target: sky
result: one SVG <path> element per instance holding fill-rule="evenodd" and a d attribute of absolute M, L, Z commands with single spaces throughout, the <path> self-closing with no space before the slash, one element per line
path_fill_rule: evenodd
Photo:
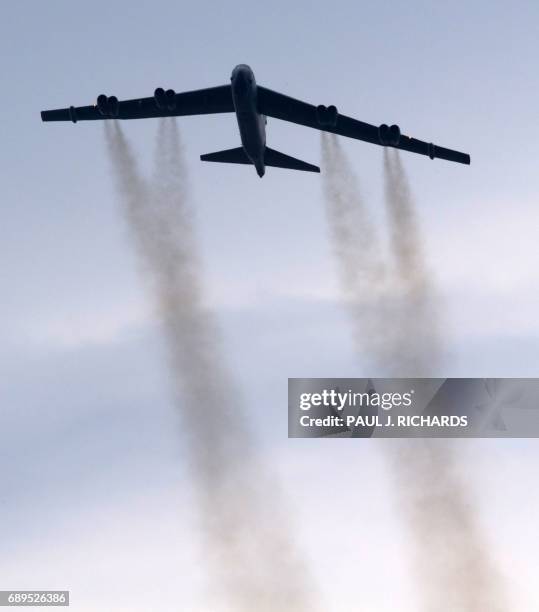
<path fill-rule="evenodd" d="M 0 588 L 70 588 L 74 610 L 176 610 L 179 588 L 187 611 L 198 612 L 206 584 L 192 527 L 194 507 L 183 455 L 181 425 L 172 403 L 158 321 L 117 202 L 100 123 L 41 124 L 40 110 L 92 103 L 100 92 L 125 98 L 151 95 L 157 86 L 182 91 L 227 83 L 234 65 L 248 62 L 260 84 L 315 104 L 334 104 L 344 113 L 372 123 L 398 123 L 404 133 L 472 154 L 470 168 L 410 154 L 404 158 L 418 207 L 428 262 L 444 312 L 445 352 L 442 376 L 537 376 L 539 371 L 538 178 L 534 145 L 539 139 L 536 61 L 539 49 L 539 6 L 535 1 L 377 2 L 202 2 L 22 2 L 6 5 L 0 25 L 1 88 L 5 111 L 0 148 L 2 183 L 0 339 L 0 535 Z M 266 459 L 282 477 L 301 544 L 318 583 L 327 611 L 391 610 L 394 596 L 412 602 L 414 587 L 406 561 L 406 536 L 388 488 L 385 467 L 374 441 L 287 440 L 287 377 L 375 376 L 355 354 L 330 247 L 319 176 L 270 168 L 261 182 L 253 168 L 201 163 L 198 155 L 240 145 L 234 115 L 181 118 L 180 124 L 204 269 L 205 299 L 220 322 L 228 357 L 253 418 Z M 461 447 L 489 542 L 519 611 L 532 612 L 539 604 L 532 580 L 538 540 L 531 529 L 539 504 L 533 485 L 539 453 L 535 440 L 465 442 Z M 342 143 L 355 164 L 362 192 L 383 232 L 382 150 L 364 142 Z M 320 163 L 319 136 L 315 131 L 269 118 L 268 146 L 312 163 Z M 150 120 L 123 124 L 146 173 L 151 174 L 157 124 Z"/>

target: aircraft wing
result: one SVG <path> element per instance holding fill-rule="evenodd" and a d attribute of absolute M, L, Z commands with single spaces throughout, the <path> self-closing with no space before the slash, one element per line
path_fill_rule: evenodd
<path fill-rule="evenodd" d="M 161 89 L 156 90 L 155 95 L 150 97 L 121 101 L 114 97 L 99 96 L 98 103 L 94 105 L 42 111 L 41 115 L 42 121 L 74 121 L 117 119 L 136 119 L 160 117 L 193 115 L 234 112 L 230 85 L 221 86 L 180 93 L 176 93 L 172 90 L 165 91 Z"/>
<path fill-rule="evenodd" d="M 321 130 L 379 145 L 384 145 L 380 138 L 379 127 L 351 118 L 336 112 L 334 106 L 335 115 L 334 120 L 329 123 L 320 120 L 320 108 L 315 106 L 287 96 L 260 86 L 258 86 L 258 110 L 261 114 Z M 396 148 L 428 156 L 432 159 L 438 158 L 465 164 L 470 164 L 470 155 L 442 147 L 401 134 L 398 143 L 388 145 Z M 328 109 L 322 108 L 326 113 Z"/>

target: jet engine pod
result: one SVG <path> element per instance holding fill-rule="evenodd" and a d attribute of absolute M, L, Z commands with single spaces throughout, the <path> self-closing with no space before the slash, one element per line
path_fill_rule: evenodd
<path fill-rule="evenodd" d="M 394 146 L 398 146 L 398 145 L 400 141 L 401 133 L 400 129 L 398 125 L 392 125 L 389 129 L 389 144 L 393 145 Z"/>
<path fill-rule="evenodd" d="M 97 99 L 97 106 L 98 110 L 101 115 L 116 118 L 119 114 L 119 101 L 116 96 L 112 96 L 108 97 L 104 94 L 100 94 Z"/>
<path fill-rule="evenodd" d="M 174 90 L 173 89 L 169 89 L 165 92 L 166 100 L 166 105 L 169 111 L 170 110 L 174 110 L 176 106 L 176 94 Z"/>
<path fill-rule="evenodd" d="M 325 120 L 327 112 L 327 108 L 323 105 L 319 105 L 316 109 L 317 122 L 322 126 L 325 125 Z"/>
<path fill-rule="evenodd" d="M 401 137 L 401 133 L 400 129 L 398 125 L 391 125 L 390 127 L 386 124 L 381 124 L 378 129 L 379 140 L 381 145 L 388 146 L 398 146 Z"/>
<path fill-rule="evenodd" d="M 101 115 L 106 116 L 109 114 L 108 99 L 106 95 L 102 94 L 97 97 L 97 108 Z"/>
<path fill-rule="evenodd" d="M 115 96 L 110 96 L 107 101 L 109 113 L 110 116 L 115 118 L 118 117 L 119 113 L 119 101 L 117 97 Z"/>
<path fill-rule="evenodd" d="M 332 105 L 330 105 L 327 109 L 327 113 L 328 125 L 332 127 L 335 127 L 337 123 L 338 116 L 338 112 L 336 106 Z"/>
<path fill-rule="evenodd" d="M 167 108 L 167 99 L 164 88 L 158 87 L 160 88 L 155 89 L 154 94 L 154 98 L 156 105 L 158 109 L 163 110 Z"/>
<path fill-rule="evenodd" d="M 320 126 L 325 127 L 335 127 L 337 122 L 338 114 L 337 108 L 333 105 L 326 107 L 323 105 L 319 105 L 316 109 L 317 121 Z"/>
<path fill-rule="evenodd" d="M 384 146 L 389 144 L 390 133 L 390 129 L 388 125 L 386 124 L 381 124 L 378 129 L 378 133 L 380 144 L 384 145 Z"/>

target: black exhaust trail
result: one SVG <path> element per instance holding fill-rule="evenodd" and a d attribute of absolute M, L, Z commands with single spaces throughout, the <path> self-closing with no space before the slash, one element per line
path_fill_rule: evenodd
<path fill-rule="evenodd" d="M 480 611 L 507 612 L 506 598 L 501 580 L 493 564 L 480 527 L 479 512 L 465 482 L 467 468 L 459 458 L 459 441 L 439 439 L 398 440 L 389 455 L 396 491 L 415 545 L 415 565 L 425 612 Z M 400 291 L 399 308 L 392 324 L 401 332 L 394 336 L 397 341 L 396 352 L 401 358 L 394 376 L 425 377 L 440 376 L 444 345 L 441 306 L 436 297 L 426 260 L 415 205 L 408 178 L 398 151 L 384 149 L 384 177 L 386 206 L 389 219 L 390 241 L 395 262 L 395 279 Z"/>
<path fill-rule="evenodd" d="M 356 348 L 359 355 L 369 354 L 370 376 L 427 377 L 439 375 L 444 345 L 441 322 L 441 308 L 435 293 L 423 250 L 422 239 L 410 186 L 397 151 L 384 151 L 384 179 L 392 262 L 386 263 L 381 253 L 381 245 L 375 233 L 350 162 L 335 136 L 322 133 L 324 196 L 330 229 L 330 237 L 338 266 L 343 292 L 350 309 Z M 489 556 L 479 524 L 478 512 L 464 482 L 464 467 L 458 459 L 457 444 L 442 440 L 394 440 L 380 440 L 380 448 L 386 457 L 399 506 L 404 512 L 406 526 L 412 533 L 415 550 L 413 556 L 424 612 L 507 612 L 504 590 Z"/>
<path fill-rule="evenodd" d="M 148 278 L 163 327 L 172 385 L 186 438 L 192 478 L 197 496 L 206 557 L 211 576 L 211 593 L 206 609 L 221 609 L 224 601 L 230 610 L 244 612 L 253 610 L 303 612 L 316 609 L 310 597 L 307 571 L 295 547 L 279 489 L 254 447 L 240 393 L 226 365 L 217 324 L 203 302 L 202 267 L 199 261 L 186 175 L 177 125 L 174 119 L 162 119 L 159 125 L 155 162 L 156 169 L 153 185 L 147 183 L 140 175 L 133 153 L 118 124 L 105 123 L 107 143 L 125 215 L 136 249 Z"/>
<path fill-rule="evenodd" d="M 331 245 L 335 256 L 341 287 L 351 319 L 354 343 L 357 351 L 372 370 L 377 370 L 392 360 L 393 340 L 387 336 L 389 331 L 385 324 L 390 312 L 384 313 L 390 307 L 388 279 L 388 271 L 384 263 L 376 229 L 363 199 L 357 178 L 339 141 L 335 135 L 322 132 L 321 138 L 323 171 L 322 176 L 324 199 L 330 234 Z"/>
<path fill-rule="evenodd" d="M 384 148 L 384 182 L 386 207 L 388 215 L 390 243 L 394 259 L 393 285 L 396 293 L 395 305 L 392 322 L 395 333 L 398 377 L 413 377 L 424 371 L 423 377 L 440 370 L 444 344 L 442 338 L 440 304 L 436 295 L 424 254 L 423 242 L 411 191 L 398 151 Z"/>

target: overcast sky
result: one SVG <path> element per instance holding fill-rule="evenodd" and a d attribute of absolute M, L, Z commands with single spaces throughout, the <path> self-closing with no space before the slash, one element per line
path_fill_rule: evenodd
<path fill-rule="evenodd" d="M 342 112 L 371 123 L 399 123 L 404 133 L 472 154 L 471 167 L 410 155 L 403 156 L 417 202 L 430 267 L 444 308 L 445 364 L 440 376 L 538 376 L 539 368 L 538 191 L 536 144 L 539 140 L 537 62 L 539 51 L 539 6 L 536 1 L 374 2 L 135 2 L 22 1 L 4 6 L 0 27 L 1 91 L 4 112 L 0 146 L 2 176 L 0 343 L 0 479 L 0 532 L 5 552 L 0 558 L 0 588 L 71 588 L 74 610 L 149 610 L 156 596 L 161 610 L 176 610 L 179 589 L 184 610 L 200 612 L 205 575 L 196 562 L 196 540 L 188 528 L 194 511 L 182 459 L 181 424 L 172 406 L 158 324 L 117 203 L 101 123 L 41 124 L 40 110 L 92 103 L 100 92 L 125 98 L 151 95 L 157 85 L 179 91 L 227 83 L 236 63 L 250 64 L 260 84 L 316 104 L 335 104 Z M 250 167 L 200 163 L 198 155 L 240 145 L 233 114 L 180 119 L 205 273 L 205 297 L 221 324 L 229 359 L 259 429 L 260 445 L 285 482 L 300 540 L 317 578 L 327 611 L 394 610 L 394 593 L 401 597 L 403 612 L 412 612 L 414 596 L 406 559 L 406 539 L 387 488 L 384 465 L 373 443 L 286 439 L 286 381 L 293 376 L 370 376 L 354 353 L 330 249 L 319 176 L 270 168 L 262 181 Z M 537 610 L 539 597 L 530 583 L 538 542 L 532 529 L 539 504 L 533 485 L 539 453 L 534 441 L 471 442 L 462 446 L 493 552 L 522 612 Z M 353 140 L 344 144 L 357 170 L 363 194 L 383 229 L 382 150 Z M 268 119 L 268 146 L 313 163 L 319 163 L 319 135 L 313 130 Z M 146 172 L 151 173 L 157 123 L 150 120 L 123 124 Z M 390 574 L 394 592 L 384 586 Z"/>

